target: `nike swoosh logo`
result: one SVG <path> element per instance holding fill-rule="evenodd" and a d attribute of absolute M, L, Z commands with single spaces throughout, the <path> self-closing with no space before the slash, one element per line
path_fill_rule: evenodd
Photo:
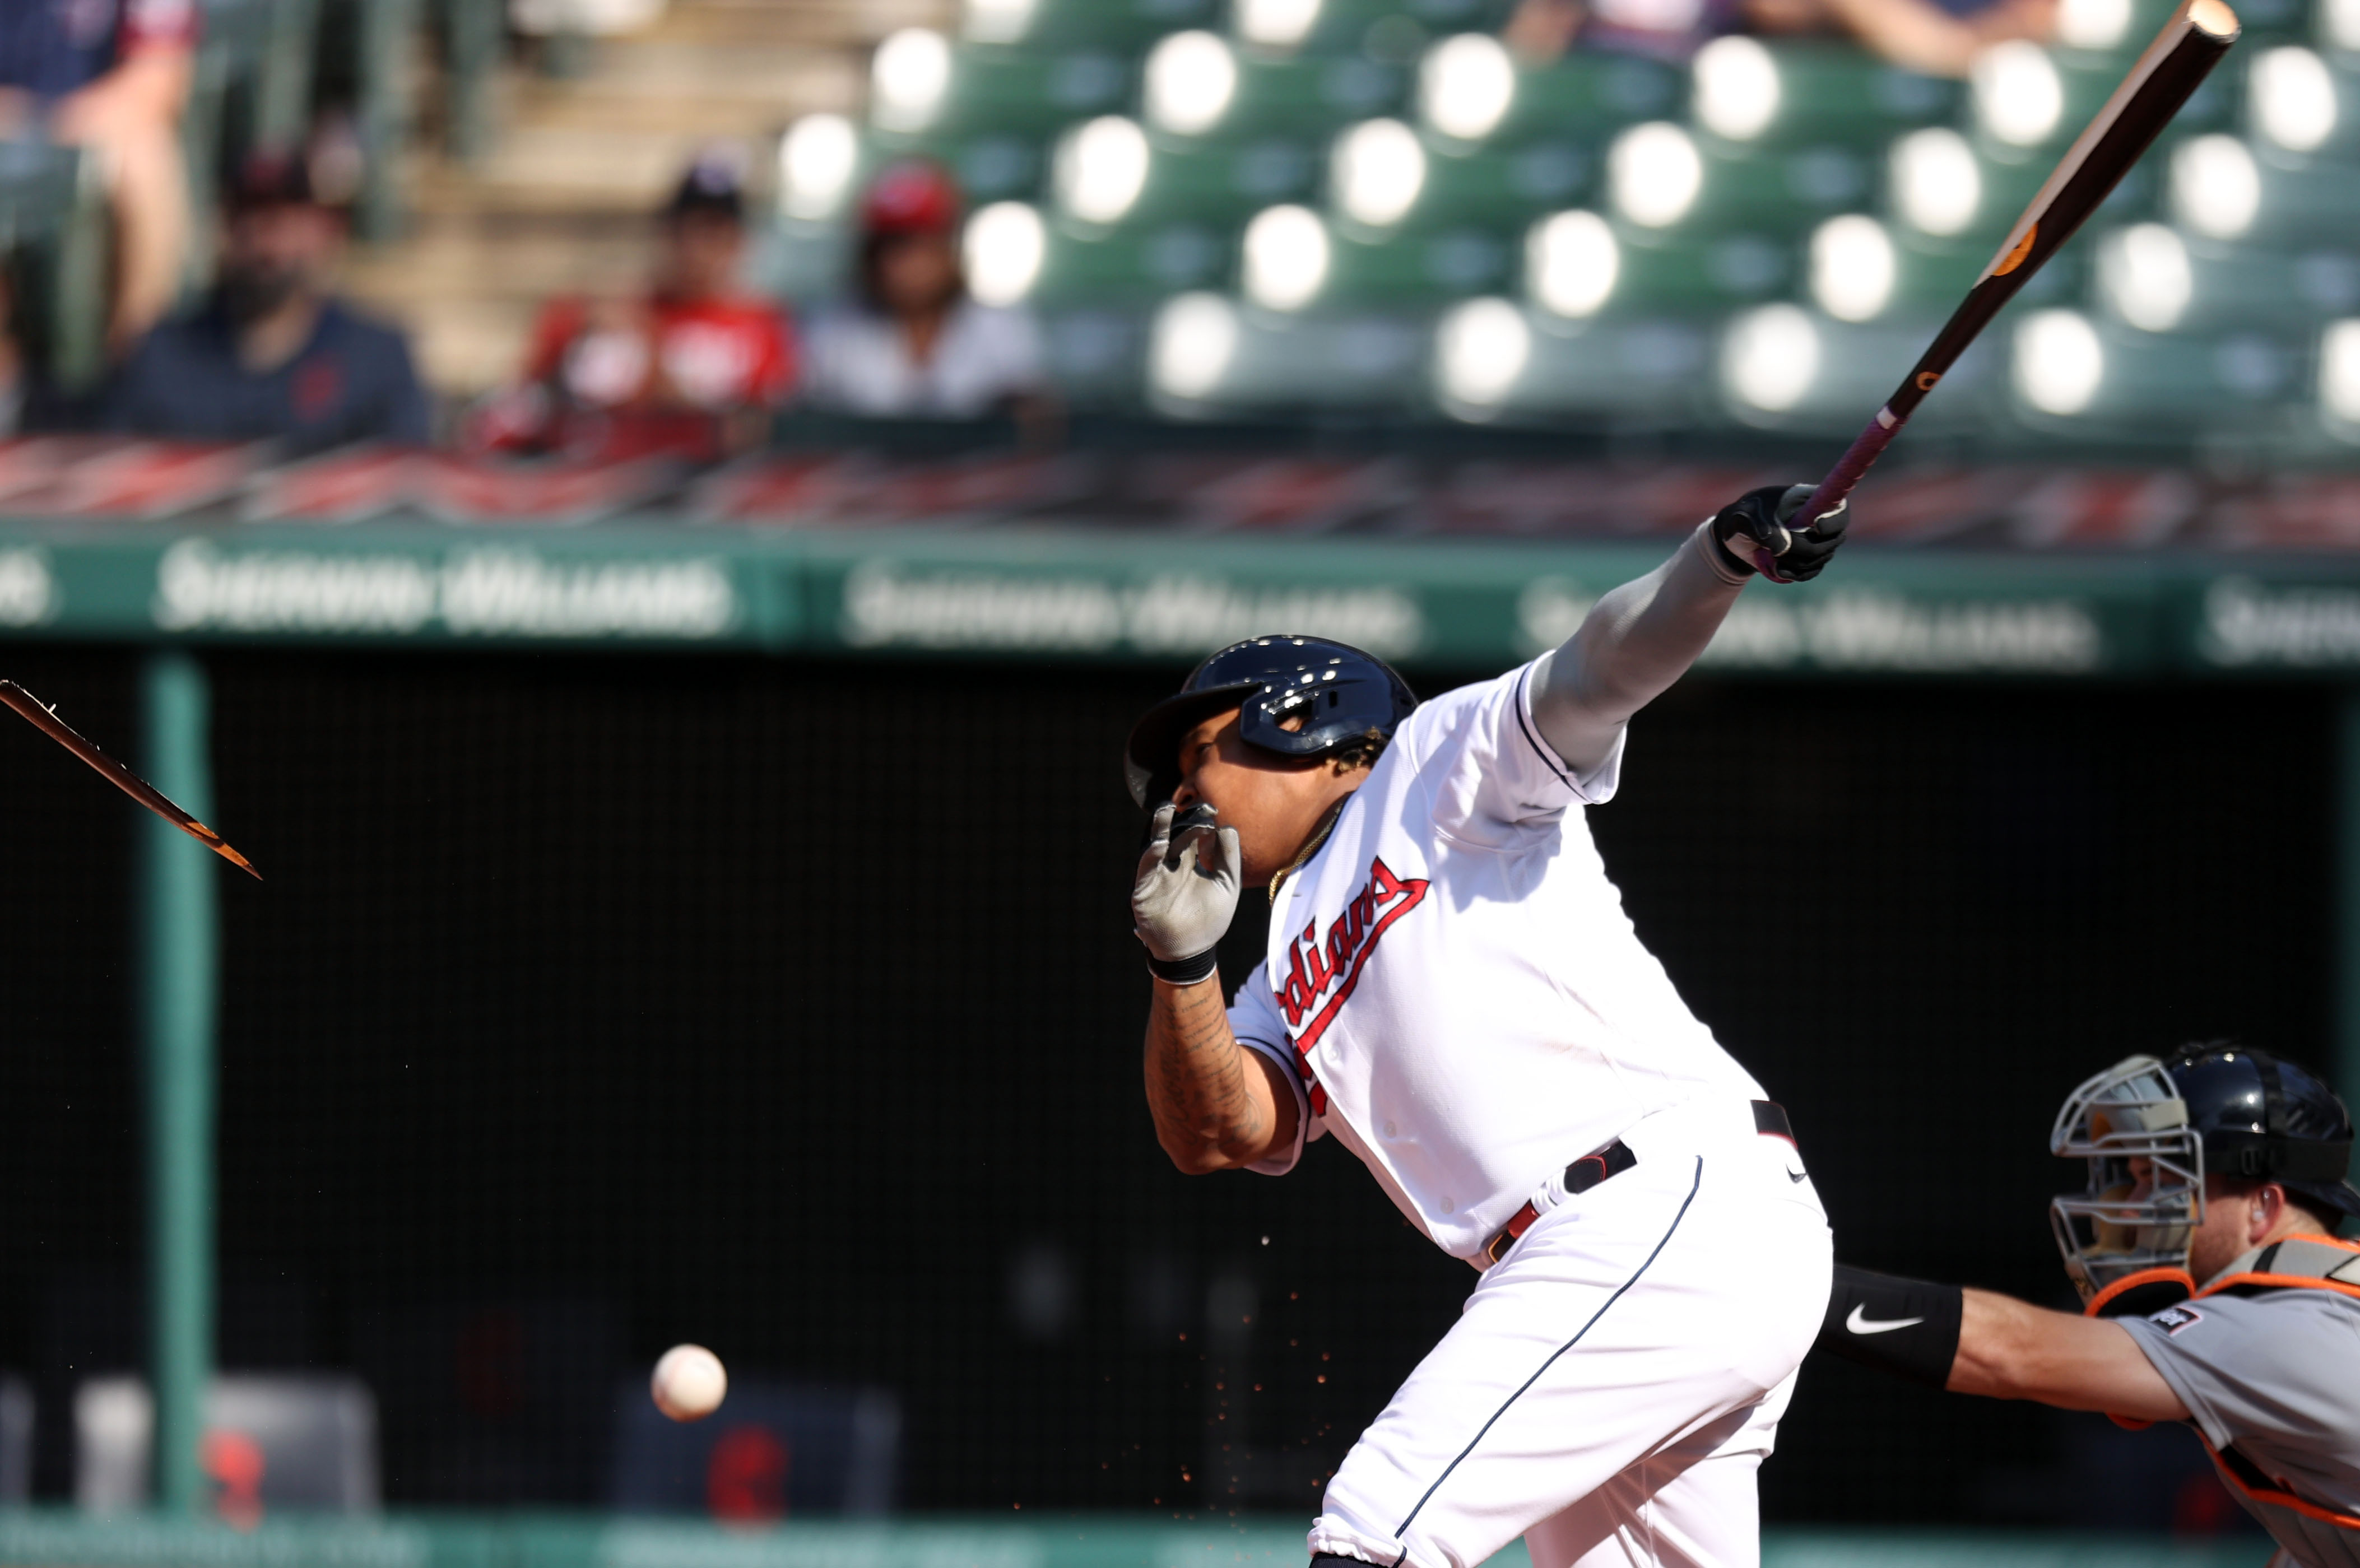
<path fill-rule="evenodd" d="M 1871 1334 L 1887 1332 L 1919 1324 L 1925 1321 L 1922 1316 L 1894 1320 L 1870 1321 L 1864 1315 L 1864 1306 L 1856 1303 L 1844 1322 L 1848 1331 L 1855 1334 Z"/>
<path fill-rule="evenodd" d="M 1786 1172 L 1791 1183 L 1798 1183 L 1806 1179 L 1806 1172 L 1799 1171 L 1790 1171 Z"/>

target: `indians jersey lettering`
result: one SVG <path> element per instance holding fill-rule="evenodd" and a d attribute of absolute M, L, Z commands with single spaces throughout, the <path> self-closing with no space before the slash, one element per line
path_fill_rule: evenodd
<path fill-rule="evenodd" d="M 1706 1095 L 1759 1098 L 1762 1092 L 1686 1007 L 1625 916 L 1578 807 L 1612 797 L 1621 752 L 1581 778 L 1548 749 L 1531 722 L 1528 666 L 1427 702 L 1407 719 L 1322 846 L 1279 890 L 1266 959 L 1239 992 L 1230 1018 L 1238 1040 L 1284 1065 L 1302 1095 L 1296 1147 L 1254 1168 L 1273 1174 L 1292 1168 L 1305 1141 L 1333 1133 L 1362 1160 L 1403 1212 L 1448 1252 L 1470 1259 L 1548 1175 L 1652 1113 Z"/>
<path fill-rule="evenodd" d="M 1426 878 L 1399 878 L 1379 859 L 1371 860 L 1368 880 L 1322 934 L 1316 919 L 1290 944 L 1289 974 L 1277 997 L 1293 1040 L 1298 1071 L 1308 1091 L 1313 1115 L 1325 1113 L 1326 1097 L 1308 1064 L 1308 1054 L 1356 985 L 1360 969 L 1389 926 L 1418 905 L 1430 885 Z"/>

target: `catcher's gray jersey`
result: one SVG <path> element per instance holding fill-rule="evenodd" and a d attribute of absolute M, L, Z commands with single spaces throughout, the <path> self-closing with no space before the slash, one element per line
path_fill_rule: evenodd
<path fill-rule="evenodd" d="M 2215 1294 L 2123 1323 L 2157 1370 L 2186 1406 L 2232 1490 L 2285 1548 L 2281 1558 L 2311 1568 L 2360 1568 L 2360 1300 L 2330 1289 L 2284 1289 L 2252 1295 Z"/>

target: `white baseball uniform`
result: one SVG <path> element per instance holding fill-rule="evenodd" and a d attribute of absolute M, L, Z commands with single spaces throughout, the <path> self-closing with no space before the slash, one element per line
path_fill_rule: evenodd
<path fill-rule="evenodd" d="M 1599 765 L 1579 772 L 1545 743 L 1533 717 L 1531 665 L 1427 702 L 1408 717 L 1319 848 L 1276 895 L 1267 962 L 1240 987 L 1229 1018 L 1238 1040 L 1282 1063 L 1300 1096 L 1295 1148 L 1253 1168 L 1274 1175 L 1293 1168 L 1305 1143 L 1332 1134 L 1363 1161 L 1403 1213 L 1446 1251 L 1486 1269 L 1455 1325 L 1355 1445 L 1329 1486 L 1309 1547 L 1392 1568 L 1470 1568 L 1523 1534 L 1537 1568 L 1617 1563 L 1754 1564 L 1759 1557 L 1754 1482 L 1830 1290 L 1831 1243 L 1823 1211 L 1788 1139 L 1761 1134 L 1753 1105 L 1764 1093 L 1690 1013 L 1626 916 L 1578 808 L 1611 799 L 1622 759 L 1619 732 Z M 1577 1193 L 1566 1192 L 1564 1168 L 1620 1138 L 1637 1163 Z M 1484 1247 L 1529 1200 L 1544 1213 L 1495 1265 Z"/>

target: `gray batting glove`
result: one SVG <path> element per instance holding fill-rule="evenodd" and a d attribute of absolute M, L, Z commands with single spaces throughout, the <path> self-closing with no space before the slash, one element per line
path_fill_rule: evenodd
<path fill-rule="evenodd" d="M 1139 862 L 1131 900 L 1135 933 L 1150 953 L 1150 969 L 1159 978 L 1174 984 L 1193 984 L 1211 975 L 1217 968 L 1215 948 L 1233 919 L 1240 891 L 1241 855 L 1236 829 L 1215 826 L 1212 810 L 1196 806 L 1175 823 L 1175 807 L 1168 801 L 1154 811 L 1148 843 Z"/>

